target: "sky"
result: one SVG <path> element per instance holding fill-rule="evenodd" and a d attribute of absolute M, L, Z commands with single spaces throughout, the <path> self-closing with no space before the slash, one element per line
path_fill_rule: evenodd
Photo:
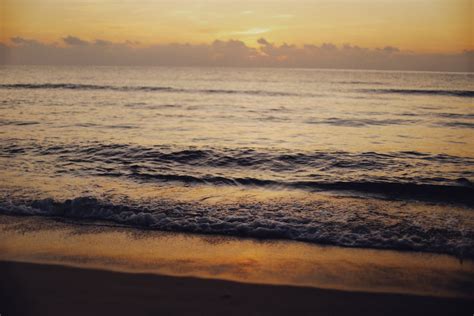
<path fill-rule="evenodd" d="M 225 54 L 245 55 L 245 62 L 236 65 L 264 64 L 268 65 L 279 64 L 289 66 L 298 64 L 319 66 L 315 61 L 302 63 L 294 59 L 315 55 L 315 51 L 304 47 L 337 47 L 337 55 L 350 54 L 346 47 L 356 47 L 366 50 L 365 57 L 382 58 L 376 53 L 385 50 L 392 58 L 381 67 L 393 68 L 399 55 L 426 56 L 429 60 L 424 67 L 437 63 L 433 56 L 446 58 L 455 56 L 459 59 L 454 70 L 469 66 L 470 52 L 474 50 L 473 35 L 473 0 L 312 0 L 176 0 L 172 1 L 148 0 L 0 0 L 0 62 L 5 63 L 31 62 L 33 46 L 44 50 L 46 46 L 56 54 L 61 55 L 75 47 L 74 53 L 84 52 L 84 46 L 89 46 L 88 54 L 100 55 L 107 45 L 113 44 L 115 50 L 120 50 L 123 57 L 114 56 L 116 62 L 125 63 L 133 62 L 127 56 L 133 50 L 136 55 L 153 53 L 150 49 L 154 47 L 171 50 L 179 45 L 177 53 L 186 55 L 186 47 L 179 46 L 187 44 L 189 55 L 206 49 L 210 60 L 223 52 L 215 52 L 215 44 L 226 45 Z M 59 55 L 61 63 L 85 63 L 85 60 L 67 60 Z M 97 58 L 87 55 L 92 64 L 101 63 Z M 358 61 L 354 60 L 345 61 L 346 66 Z M 275 48 L 279 48 L 278 57 L 267 53 L 276 54 Z M 92 52 L 90 46 L 100 46 Z M 45 62 L 44 58 L 37 58 L 37 62 Z M 294 49 L 282 52 L 287 47 Z M 163 63 L 163 59 L 152 63 Z M 321 50 L 316 57 L 321 58 Z M 401 68 L 409 66 L 402 63 Z"/>

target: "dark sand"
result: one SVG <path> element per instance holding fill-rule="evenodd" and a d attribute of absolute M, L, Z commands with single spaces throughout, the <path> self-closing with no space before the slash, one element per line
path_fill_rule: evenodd
<path fill-rule="evenodd" d="M 440 298 L 409 295 L 354 292 L 287 286 L 259 285 L 216 280 L 115 272 L 67 267 L 63 266 L 25 263 L 18 263 L 2 261 L 0 265 L 0 312 L 2 316 L 19 315 L 167 315 L 398 315 L 472 315 L 474 308 L 474 301 L 466 299 Z"/>

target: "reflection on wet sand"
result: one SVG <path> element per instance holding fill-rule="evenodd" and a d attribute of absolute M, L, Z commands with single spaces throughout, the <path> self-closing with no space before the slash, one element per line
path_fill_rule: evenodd
<path fill-rule="evenodd" d="M 472 297 L 474 263 L 470 260 L 459 261 L 451 256 L 379 250 L 355 249 L 320 246 L 297 242 L 279 241 L 261 241 L 250 239 L 237 239 L 232 237 L 193 235 L 138 230 L 98 224 L 88 225 L 34 217 L 29 218 L 2 216 L 0 227 L 1 241 L 0 246 L 1 260 L 7 260 L 56 264 L 121 271 L 222 279 L 253 283 L 294 285 L 358 291 L 402 293 L 454 297 Z"/>

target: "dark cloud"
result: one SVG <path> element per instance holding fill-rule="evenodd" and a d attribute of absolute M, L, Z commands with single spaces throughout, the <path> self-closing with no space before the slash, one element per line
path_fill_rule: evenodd
<path fill-rule="evenodd" d="M 69 36 L 62 38 L 62 39 L 64 42 L 65 43 L 72 46 L 85 46 L 91 44 L 88 42 L 80 39 L 80 38 L 72 36 L 69 35 Z"/>
<path fill-rule="evenodd" d="M 398 48 L 390 46 L 387 46 L 383 48 L 383 52 L 384 51 L 388 53 L 393 53 L 400 52 L 400 50 Z"/>
<path fill-rule="evenodd" d="M 337 48 L 337 46 L 331 43 L 324 43 L 321 45 L 321 49 L 326 50 L 336 50 Z"/>
<path fill-rule="evenodd" d="M 11 42 L 17 45 L 41 45 L 41 43 L 35 40 L 22 38 L 23 37 L 13 37 L 9 39 L 11 40 Z"/>
<path fill-rule="evenodd" d="M 105 40 L 100 39 L 96 39 L 94 42 L 94 45 L 103 46 L 109 46 L 113 44 L 112 42 Z"/>
<path fill-rule="evenodd" d="M 17 37 L 11 38 L 9 44 L 0 44 L 0 64 L 56 64 L 79 65 L 152 65 L 192 66 L 296 67 L 319 68 L 401 70 L 466 71 L 473 71 L 474 51 L 468 51 L 452 54 L 434 54 L 407 52 L 391 46 L 387 46 L 382 48 L 370 49 L 348 44 L 337 46 L 331 42 L 318 45 L 309 44 L 301 46 L 286 44 L 277 45 L 268 41 L 264 38 L 258 39 L 259 48 L 248 47 L 244 42 L 237 40 L 231 40 L 225 41 L 217 40 L 209 44 L 162 44 L 143 46 L 136 42 L 113 42 L 102 39 L 87 41 L 74 36 L 68 36 L 62 39 L 65 45 L 42 43 L 36 40 Z"/>
<path fill-rule="evenodd" d="M 9 59 L 9 51 L 10 51 L 9 47 L 2 43 L 0 43 L 0 64 L 6 64 L 8 59 Z"/>

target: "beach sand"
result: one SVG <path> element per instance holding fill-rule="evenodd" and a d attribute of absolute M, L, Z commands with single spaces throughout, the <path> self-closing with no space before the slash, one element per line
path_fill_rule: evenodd
<path fill-rule="evenodd" d="M 50 218 L 1 216 L 0 223 L 0 315 L 156 315 L 188 314 L 201 315 L 414 315 L 471 315 L 474 309 L 473 290 L 474 262 L 443 255 L 378 250 L 326 247 L 299 242 L 279 241 L 261 241 L 252 239 L 158 232 L 111 226 L 105 223 L 81 224 Z"/>
<path fill-rule="evenodd" d="M 286 286 L 247 284 L 228 281 L 115 272 L 50 265 L 4 262 L 0 262 L 1 276 L 1 315 L 471 315 L 474 306 L 472 301 L 463 299 L 443 298 L 390 294 L 353 292 Z"/>

